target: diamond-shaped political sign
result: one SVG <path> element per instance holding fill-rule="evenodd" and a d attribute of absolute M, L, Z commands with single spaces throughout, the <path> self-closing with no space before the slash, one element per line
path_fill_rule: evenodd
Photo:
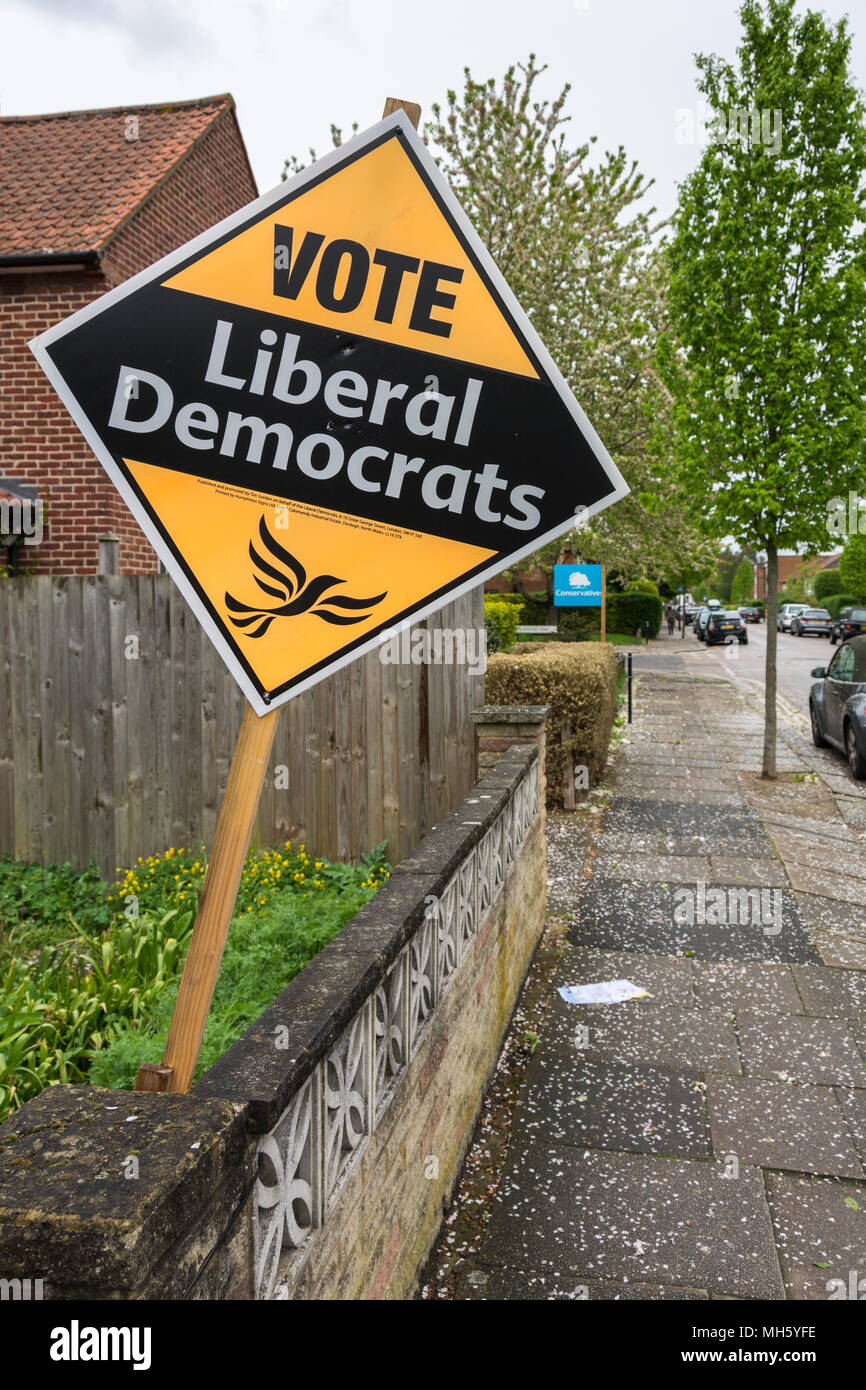
<path fill-rule="evenodd" d="M 30 345 L 79 427 L 257 712 L 263 714 L 373 647 L 400 626 L 422 618 L 574 526 L 629 491 L 405 114 L 400 110 L 35 340 Z"/>

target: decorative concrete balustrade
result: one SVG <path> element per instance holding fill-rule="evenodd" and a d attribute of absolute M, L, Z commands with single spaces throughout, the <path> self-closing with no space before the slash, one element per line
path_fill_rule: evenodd
<path fill-rule="evenodd" d="M 544 923 L 544 806 L 543 740 L 507 749 L 453 814 L 432 830 L 372 899 L 185 1096 L 134 1095 L 81 1086 L 51 1087 L 0 1127 L 0 1277 L 43 1278 L 46 1297 L 403 1298 L 411 1294 L 439 1228 L 520 988 Z"/>

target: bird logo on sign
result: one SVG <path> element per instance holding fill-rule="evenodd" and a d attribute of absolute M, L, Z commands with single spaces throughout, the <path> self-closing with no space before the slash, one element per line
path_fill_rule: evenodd
<path fill-rule="evenodd" d="M 256 639 L 264 636 L 274 619 L 295 617 L 308 613 L 331 624 L 348 625 L 363 622 L 371 616 L 371 610 L 386 597 L 387 591 L 371 598 L 360 598 L 328 592 L 347 581 L 332 575 L 321 575 L 309 580 L 302 564 L 272 536 L 262 514 L 258 530 L 262 546 L 271 558 L 261 554 L 251 539 L 248 550 L 254 566 L 253 577 L 261 591 L 280 601 L 276 607 L 246 604 L 226 592 L 225 600 L 231 622 L 238 628 L 246 628 L 245 636 Z"/>

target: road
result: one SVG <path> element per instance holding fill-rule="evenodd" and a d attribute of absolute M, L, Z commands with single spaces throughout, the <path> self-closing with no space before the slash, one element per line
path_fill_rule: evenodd
<path fill-rule="evenodd" d="M 811 672 L 814 667 L 828 665 L 835 649 L 826 638 L 809 636 L 801 638 L 785 633 L 778 633 L 778 693 L 806 717 L 808 713 L 808 694 L 814 681 Z M 710 670 L 721 668 L 725 674 L 764 684 L 767 626 L 762 623 L 748 626 L 749 642 L 747 646 L 716 647 L 708 648 L 694 637 L 691 628 L 686 628 L 686 636 L 681 645 L 685 653 L 695 652 L 688 663 L 692 667 L 696 662 Z"/>

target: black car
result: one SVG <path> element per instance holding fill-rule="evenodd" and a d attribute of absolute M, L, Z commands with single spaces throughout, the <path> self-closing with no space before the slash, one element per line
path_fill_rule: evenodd
<path fill-rule="evenodd" d="M 815 667 L 811 673 L 816 682 L 810 693 L 809 703 L 813 742 L 819 748 L 831 745 L 846 755 L 852 776 L 857 779 L 866 778 L 866 636 L 862 635 L 843 643 L 834 654 L 828 667 Z"/>
<path fill-rule="evenodd" d="M 751 606 L 744 606 L 739 609 L 739 613 L 747 623 L 760 623 L 761 619 L 761 613 L 758 608 Z"/>
<path fill-rule="evenodd" d="M 838 641 L 843 641 L 866 632 L 866 608 L 852 606 L 841 609 L 832 627 L 830 641 L 834 644 Z"/>
<path fill-rule="evenodd" d="M 743 644 L 748 644 L 748 634 L 745 621 L 738 611 L 730 610 L 715 610 L 710 612 L 707 619 L 705 640 L 708 646 L 719 644 L 728 644 L 736 640 Z"/>
<path fill-rule="evenodd" d="M 813 608 L 815 609 L 806 609 L 799 613 L 792 619 L 790 628 L 791 634 L 802 637 L 811 634 L 830 637 L 833 623 L 829 610 Z"/>

